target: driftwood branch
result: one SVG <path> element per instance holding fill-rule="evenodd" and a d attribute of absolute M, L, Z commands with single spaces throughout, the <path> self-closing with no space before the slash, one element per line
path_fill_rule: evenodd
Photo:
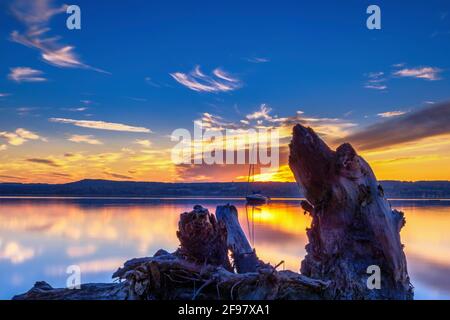
<path fill-rule="evenodd" d="M 234 206 L 228 205 L 223 206 L 218 206 L 216 212 L 216 218 L 226 226 L 227 234 L 227 244 L 230 251 L 231 251 L 234 264 L 238 273 L 256 272 L 257 270 L 262 264 L 257 257 L 256 251 L 251 248 L 250 244 L 243 231 L 239 223 L 237 210 Z"/>

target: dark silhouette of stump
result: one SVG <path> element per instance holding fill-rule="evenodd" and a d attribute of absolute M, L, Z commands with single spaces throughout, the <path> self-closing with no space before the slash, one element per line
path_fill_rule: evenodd
<path fill-rule="evenodd" d="M 309 242 L 306 248 L 307 254 L 301 265 L 302 274 L 312 278 L 331 281 L 330 289 L 335 299 L 412 299 L 413 292 L 407 270 L 407 264 L 400 238 L 400 231 L 405 223 L 403 213 L 392 210 L 369 164 L 357 154 L 350 144 L 343 144 L 334 151 L 329 148 L 311 128 L 306 128 L 301 125 L 295 125 L 293 132 L 293 137 L 290 147 L 289 164 L 297 182 L 305 190 L 306 200 L 302 204 L 303 209 L 312 216 L 312 225 L 307 231 Z M 377 265 L 381 271 L 381 289 L 368 289 L 368 266 Z"/>

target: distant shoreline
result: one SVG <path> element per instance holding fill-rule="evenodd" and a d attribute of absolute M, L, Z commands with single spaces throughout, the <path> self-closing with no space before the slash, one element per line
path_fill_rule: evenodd
<path fill-rule="evenodd" d="M 243 199 L 248 192 L 258 191 L 273 199 L 280 198 L 288 200 L 300 200 L 305 197 L 297 184 L 292 182 L 255 182 L 249 186 L 246 182 L 182 183 L 142 182 L 96 180 L 84 180 L 76 182 L 63 184 L 32 184 L 10 183 L 0 183 L 0 197 L 51 197 L 60 198 L 64 197 L 81 198 L 123 198 L 160 199 L 164 198 L 173 199 L 223 199 Z M 422 181 L 412 182 L 390 181 L 379 181 L 387 198 L 391 199 L 412 200 L 445 200 L 450 199 L 450 181 Z"/>

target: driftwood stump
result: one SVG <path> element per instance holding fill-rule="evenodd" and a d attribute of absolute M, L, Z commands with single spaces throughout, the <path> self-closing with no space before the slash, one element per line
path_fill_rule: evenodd
<path fill-rule="evenodd" d="M 179 228 L 177 232 L 177 236 L 180 242 L 180 247 L 177 253 L 187 260 L 200 264 L 207 264 L 215 266 L 221 266 L 228 270 L 232 269 L 231 265 L 228 258 L 227 230 L 223 222 L 218 222 L 214 215 L 210 214 L 208 210 L 197 204 L 191 212 L 186 212 L 180 215 Z"/>
<path fill-rule="evenodd" d="M 309 243 L 306 247 L 307 254 L 301 265 L 302 274 L 312 278 L 332 281 L 330 290 L 334 291 L 334 299 L 412 299 L 413 292 L 407 270 L 407 264 L 400 238 L 400 231 L 405 223 L 403 213 L 392 210 L 369 164 L 357 154 L 350 144 L 343 144 L 334 151 L 329 148 L 312 129 L 297 125 L 293 129 L 293 137 L 290 147 L 289 165 L 298 184 L 304 188 L 307 201 L 302 202 L 302 207 L 312 216 L 312 225 L 307 231 Z M 367 283 L 369 266 L 379 266 L 381 273 L 381 288 L 369 290 Z"/>

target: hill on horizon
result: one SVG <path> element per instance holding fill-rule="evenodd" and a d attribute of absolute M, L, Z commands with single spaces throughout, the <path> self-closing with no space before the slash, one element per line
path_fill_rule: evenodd
<path fill-rule="evenodd" d="M 247 182 L 183 182 L 179 183 L 161 182 L 143 182 L 85 179 L 79 181 L 62 184 L 56 184 L 34 183 L 30 184 L 18 183 L 0 183 L 0 196 L 72 196 L 97 197 L 101 196 L 108 197 L 232 197 L 243 197 L 250 191 L 259 191 L 271 197 L 284 197 L 289 198 L 304 197 L 296 183 L 292 182 L 254 182 L 249 191 Z M 415 198 L 444 199 L 450 199 L 450 181 L 421 181 L 411 182 L 388 180 L 380 182 L 388 198 L 400 198 L 411 199 Z"/>

